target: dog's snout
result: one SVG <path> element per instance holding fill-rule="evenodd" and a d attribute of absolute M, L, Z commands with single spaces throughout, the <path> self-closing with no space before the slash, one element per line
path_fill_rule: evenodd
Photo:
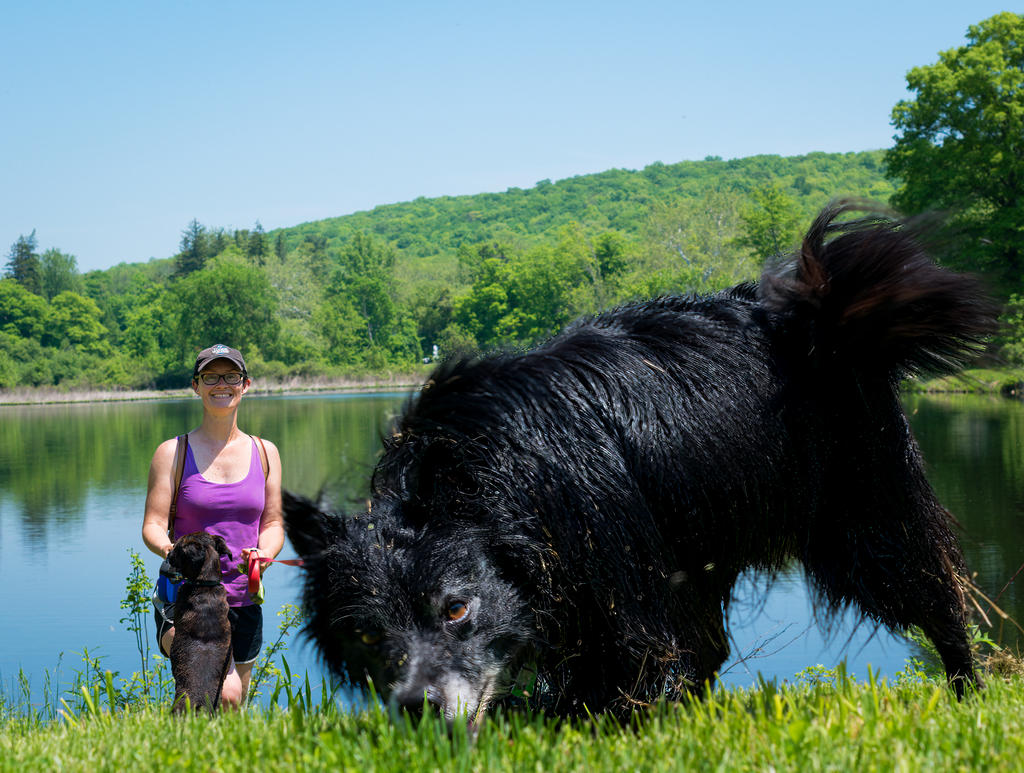
<path fill-rule="evenodd" d="M 426 713 L 443 714 L 443 706 L 440 701 L 431 696 L 431 691 L 425 688 L 417 690 L 411 689 L 398 692 L 392 695 L 391 701 L 395 709 L 400 713 L 415 719 L 421 718 Z"/>

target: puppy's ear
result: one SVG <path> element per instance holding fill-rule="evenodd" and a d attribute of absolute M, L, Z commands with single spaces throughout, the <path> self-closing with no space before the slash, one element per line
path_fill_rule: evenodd
<path fill-rule="evenodd" d="M 180 569 L 180 551 L 178 546 L 176 543 L 165 559 L 165 563 L 170 564 L 175 569 Z"/>
<path fill-rule="evenodd" d="M 214 537 L 214 545 L 219 555 L 232 559 L 232 555 L 223 537 L 218 535 Z"/>
<path fill-rule="evenodd" d="M 324 513 L 311 500 L 284 490 L 282 496 L 286 534 L 301 557 L 310 557 L 320 553 L 331 544 L 345 538 L 345 525 L 342 518 Z"/>

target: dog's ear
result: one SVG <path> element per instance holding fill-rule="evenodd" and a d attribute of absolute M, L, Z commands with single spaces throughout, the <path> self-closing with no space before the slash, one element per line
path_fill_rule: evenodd
<path fill-rule="evenodd" d="M 214 538 L 214 546 L 220 556 L 224 556 L 231 560 L 232 556 L 226 542 L 222 536 L 216 535 Z"/>
<path fill-rule="evenodd" d="M 318 554 L 331 544 L 345 537 L 345 524 L 342 518 L 324 513 L 311 500 L 284 490 L 282 496 L 286 533 L 299 555 L 305 558 Z"/>
<path fill-rule="evenodd" d="M 165 559 L 165 562 L 175 569 L 180 569 L 180 551 L 176 542 Z"/>

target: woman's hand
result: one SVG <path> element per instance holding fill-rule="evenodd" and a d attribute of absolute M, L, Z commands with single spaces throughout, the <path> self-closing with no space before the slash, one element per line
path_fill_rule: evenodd
<path fill-rule="evenodd" d="M 242 562 L 240 568 L 243 574 L 248 574 L 248 569 L 252 558 L 266 557 L 264 553 L 258 546 L 253 548 L 245 548 L 241 550 L 242 558 Z M 260 572 L 261 576 L 272 563 L 268 561 L 264 561 L 260 563 Z"/>

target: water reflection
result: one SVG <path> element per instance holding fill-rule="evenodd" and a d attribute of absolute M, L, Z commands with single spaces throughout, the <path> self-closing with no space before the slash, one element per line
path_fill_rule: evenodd
<path fill-rule="evenodd" d="M 25 540 L 33 547 L 43 546 L 55 531 L 62 533 L 87 516 L 86 499 L 91 494 L 143 493 L 152 454 L 159 442 L 194 427 L 202 416 L 198 401 L 188 401 L 17 407 L 0 408 L 0 501 L 15 512 Z M 284 466 L 284 486 L 302 491 L 316 491 L 322 485 L 340 486 L 351 497 L 365 493 L 366 479 L 377 449 L 383 422 L 399 408 L 404 397 L 392 394 L 324 397 L 250 397 L 244 405 L 240 423 L 246 431 L 273 439 L 281 449 Z"/>
<path fill-rule="evenodd" d="M 941 500 L 954 514 L 961 526 L 961 537 L 970 570 L 977 573 L 977 584 L 1015 620 L 1024 624 L 1024 594 L 1020 593 L 1024 576 L 1006 586 L 1024 561 L 1024 442 L 1024 404 L 999 398 L 956 395 L 911 397 L 906 402 L 914 430 L 927 463 L 927 473 Z M 1003 642 L 1018 649 L 1022 643 L 1020 633 L 1010 624 L 1003 629 Z"/>

